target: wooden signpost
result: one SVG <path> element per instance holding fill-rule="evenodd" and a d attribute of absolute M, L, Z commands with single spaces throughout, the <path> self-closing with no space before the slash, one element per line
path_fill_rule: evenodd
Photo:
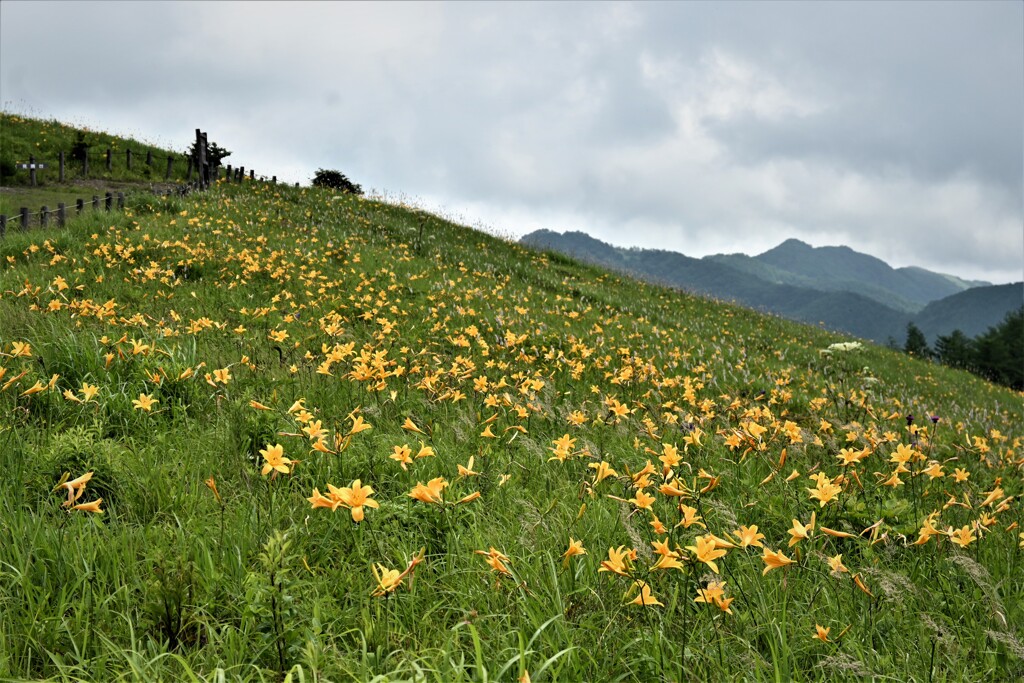
<path fill-rule="evenodd" d="M 37 169 L 45 169 L 46 165 L 43 163 L 36 163 L 34 156 L 30 156 L 29 163 L 18 164 L 18 168 L 30 171 L 30 180 L 31 186 L 37 186 Z"/>

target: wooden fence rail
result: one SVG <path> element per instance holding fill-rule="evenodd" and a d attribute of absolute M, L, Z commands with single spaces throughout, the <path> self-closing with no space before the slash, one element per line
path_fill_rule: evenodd
<path fill-rule="evenodd" d="M 158 190 L 154 193 L 164 196 L 183 196 L 192 192 L 206 190 L 211 184 L 221 178 L 221 166 L 208 164 L 207 160 L 208 136 L 196 128 L 197 160 L 187 154 L 188 167 L 185 181 L 168 190 Z M 52 216 L 58 227 L 63 228 L 71 216 L 65 203 L 60 201 L 55 211 L 44 205 L 36 213 L 23 206 L 15 216 L 0 214 L 0 239 L 5 238 L 9 228 L 16 222 L 20 232 L 28 231 L 34 221 L 39 227 L 48 227 Z M 124 210 L 125 196 L 123 192 L 106 192 L 104 198 L 94 194 L 90 200 L 79 198 L 75 200 L 75 216 L 83 214 L 87 205 L 94 211 L 99 211 L 101 206 L 105 211 Z M 251 168 L 247 179 L 244 166 L 233 170 L 231 165 L 226 165 L 224 181 L 238 183 L 255 181 L 277 183 L 276 174 L 269 179 L 264 176 L 257 177 L 256 172 Z M 36 171 L 46 167 L 44 163 L 37 164 L 34 157 L 30 157 L 29 163 L 22 166 L 30 171 L 31 185 L 36 187 L 37 181 Z M 58 154 L 58 168 L 60 183 L 65 181 L 65 153 L 61 150 Z M 184 155 L 168 155 L 165 179 L 169 179 L 172 174 L 174 158 Z M 84 154 L 81 158 L 83 174 L 88 174 L 88 157 L 97 155 Z M 101 158 L 105 158 L 108 171 L 112 163 L 111 149 L 107 149 Z M 131 169 L 133 161 L 132 150 L 128 149 L 126 153 L 126 168 Z M 146 164 L 151 166 L 153 158 L 152 150 L 147 150 Z"/>
<path fill-rule="evenodd" d="M 104 161 L 106 172 L 113 172 L 114 158 L 113 150 L 108 148 L 104 152 L 70 155 L 64 150 L 57 151 L 56 167 L 57 173 L 57 182 L 62 183 L 66 182 L 69 169 L 69 160 L 78 162 L 80 169 L 79 177 L 86 178 L 90 176 L 90 160 L 94 161 L 99 160 Z M 19 163 L 15 165 L 16 170 L 27 170 L 29 174 L 29 186 L 35 187 L 39 185 L 41 171 L 53 168 L 53 161 L 37 160 L 33 154 L 26 163 Z M 188 161 L 191 169 L 191 161 L 186 155 L 170 153 L 166 157 L 166 164 L 163 175 L 163 179 L 169 181 L 174 177 L 175 160 Z M 137 152 L 129 148 L 125 150 L 125 168 L 130 171 L 134 169 L 134 159 Z M 153 154 L 152 150 L 146 150 L 145 165 L 151 169 L 154 165 L 154 160 L 158 158 Z M 184 175 L 190 176 L 190 171 Z"/>
<path fill-rule="evenodd" d="M 190 182 L 197 176 L 206 183 L 219 179 L 222 168 L 219 164 L 210 164 L 206 150 L 208 149 L 207 134 L 197 129 L 197 143 L 196 148 L 201 159 L 196 159 L 190 154 L 167 153 L 163 176 L 164 181 L 173 180 L 176 160 L 185 164 L 184 180 Z M 80 167 L 79 177 L 89 177 L 90 161 L 103 163 L 107 172 L 112 172 L 114 168 L 115 151 L 109 147 L 99 152 L 90 152 L 88 149 L 70 153 L 62 149 L 57 152 L 56 166 L 58 183 L 66 182 L 69 171 L 69 162 L 77 162 Z M 27 162 L 16 163 L 16 170 L 27 170 L 29 174 L 29 186 L 38 187 L 42 172 L 53 169 L 55 163 L 51 160 L 39 160 L 32 154 Z M 130 171 L 136 166 L 135 160 L 140 151 L 129 148 L 124 149 L 124 168 Z M 161 158 L 148 148 L 145 155 L 145 165 L 151 169 L 154 165 L 154 160 Z M 255 174 L 250 171 L 250 179 L 255 179 Z M 232 176 L 229 165 L 228 176 Z"/>

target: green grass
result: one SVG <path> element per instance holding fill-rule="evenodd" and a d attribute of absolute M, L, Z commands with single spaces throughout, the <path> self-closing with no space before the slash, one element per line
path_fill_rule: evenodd
<path fill-rule="evenodd" d="M 44 206 L 55 212 L 62 201 L 73 214 L 78 198 L 86 202 L 86 211 L 94 197 L 98 197 L 101 210 L 106 192 L 118 193 L 147 192 L 166 188 L 186 180 L 187 164 L 183 155 L 134 139 L 99 131 L 86 131 L 52 120 L 41 120 L 0 111 L 0 214 L 6 215 L 14 225 L 11 229 L 18 229 L 17 217 L 23 207 L 30 211 L 30 230 L 39 227 L 39 214 Z M 81 163 L 71 159 L 73 146 L 80 136 L 91 145 L 89 174 L 84 175 Z M 12 170 L 18 164 L 29 162 L 30 156 L 47 166 L 37 172 L 36 186 L 31 186 L 29 170 Z M 65 151 L 65 181 L 59 182 L 58 151 Z M 171 179 L 165 179 L 166 159 L 170 153 L 176 156 Z M 108 149 L 112 151 L 111 169 L 107 171 L 105 159 L 98 158 Z M 126 149 L 133 151 L 132 169 L 127 169 Z M 145 165 L 147 152 L 153 155 L 152 165 Z M 50 221 L 56 222 L 55 214 Z"/>
<path fill-rule="evenodd" d="M 136 196 L 125 213 L 84 215 L 58 234 L 11 233 L 0 247 L 0 415 L 0 606 L 0 680 L 426 680 L 431 681 L 542 680 L 1012 680 L 1023 675 L 1024 574 L 1020 566 L 1022 395 L 876 346 L 821 354 L 841 336 L 630 280 L 551 254 L 542 254 L 404 207 L 317 191 L 246 183 L 173 200 Z M 765 574 L 761 548 L 730 548 L 713 569 L 687 548 L 708 532 L 724 539 L 755 523 L 766 546 L 797 561 Z M 358 479 L 375 490 L 360 524 L 344 506 L 332 512 L 307 500 Z M 77 503 L 102 500 L 102 514 L 67 509 L 60 481 L 93 472 Z M 423 562 L 387 597 L 374 596 L 376 569 L 403 570 L 422 548 Z M 944 533 L 913 546 L 931 513 L 938 530 L 985 530 L 963 548 Z M 888 486 L 898 446 L 911 443 L 924 460 L 911 462 L 898 487 Z M 413 500 L 409 492 L 437 476 L 447 479 L 443 506 Z M 626 576 L 600 570 L 609 547 L 637 552 Z M 712 581 L 724 581 L 731 612 L 693 601 Z M 808 495 L 818 472 L 838 482 L 839 494 L 823 507 Z M 276 443 L 298 464 L 264 477 L 264 455 Z M 651 570 L 659 538 L 678 554 L 680 569 Z M 639 508 L 635 477 L 649 461 L 651 509 Z M 788 548 L 794 518 L 806 525 L 814 512 L 818 525 L 808 539 Z M 391 455 L 402 446 L 435 451 L 403 467 Z M 496 572 L 479 552 L 493 548 L 507 557 L 508 574 Z M 644 581 L 662 606 L 628 604 Z M 844 447 L 867 451 L 859 463 L 843 467 L 837 457 Z M 582 542 L 588 553 L 562 561 L 571 538 Z M 574 441 L 564 462 L 552 458 L 564 434 Z M 832 574 L 825 559 L 839 554 L 849 573 Z M 679 462 L 663 470 L 666 445 L 678 446 Z M 681 526 L 680 501 L 702 519 Z M 668 482 L 687 494 L 681 500 L 658 488 Z M 157 399 L 150 412 L 137 408 L 141 394 Z M 923 473 L 933 460 L 944 468 L 941 479 Z M 318 427 L 331 454 L 313 450 Z M 829 643 L 814 639 L 816 625 L 830 628 Z M 348 436 L 358 416 L 373 428 Z M 595 480 L 603 460 L 616 474 Z M 821 531 L 820 525 L 854 536 L 841 539 Z M 654 533 L 655 514 L 668 531 Z"/>
<path fill-rule="evenodd" d="M 167 155 L 174 155 L 171 183 L 183 181 L 188 169 L 183 150 L 170 150 L 129 137 L 78 128 L 53 120 L 45 120 L 22 116 L 8 112 L 0 112 L 0 161 L 15 164 L 28 163 L 33 156 L 37 163 L 44 163 L 47 167 L 37 171 L 37 183 L 42 186 L 59 185 L 58 152 L 65 152 L 65 177 L 67 182 L 85 178 L 95 180 L 137 182 L 165 182 Z M 89 174 L 84 176 L 81 162 L 72 159 L 72 148 L 80 139 L 89 146 Z M 4 176 L 0 181 L 7 186 L 28 186 L 30 182 L 30 171 L 17 169 L 12 177 Z M 127 149 L 132 151 L 132 169 L 127 168 Z M 111 166 L 108 171 L 105 156 L 108 149 L 111 153 Z M 152 155 L 152 165 L 146 165 L 147 153 Z"/>
<path fill-rule="evenodd" d="M 37 214 L 46 206 L 50 212 L 56 212 L 60 203 L 64 203 L 69 216 L 76 213 L 76 203 L 79 198 L 84 202 L 84 211 L 103 210 L 106 191 L 113 192 L 115 207 L 118 193 L 149 192 L 149 188 L 133 183 L 112 181 L 100 183 L 72 183 L 64 186 L 0 188 L 0 213 L 8 216 L 9 220 L 18 220 L 22 206 L 29 209 L 33 228 L 37 226 L 39 218 Z M 94 209 L 93 197 L 98 198 L 97 209 Z M 55 216 L 51 216 L 51 221 L 55 222 Z"/>

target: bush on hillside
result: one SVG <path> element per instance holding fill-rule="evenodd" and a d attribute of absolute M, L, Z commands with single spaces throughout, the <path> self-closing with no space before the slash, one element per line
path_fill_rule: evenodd
<path fill-rule="evenodd" d="M 928 359 L 933 355 L 931 350 L 928 345 L 926 337 L 917 325 L 911 322 L 907 326 L 907 337 L 904 346 L 904 350 L 907 354 L 921 358 Z"/>
<path fill-rule="evenodd" d="M 357 195 L 362 195 L 363 191 L 360 185 L 354 183 L 339 171 L 335 170 L 318 169 L 312 181 L 312 185 L 316 187 L 330 188 Z"/>
<path fill-rule="evenodd" d="M 940 362 L 947 366 L 965 369 L 990 381 L 1007 386 L 1018 391 L 1024 390 L 1024 306 L 1008 313 L 1002 322 L 974 339 L 968 338 L 959 328 L 948 335 L 938 337 L 936 344 L 936 354 Z"/>
<path fill-rule="evenodd" d="M 1024 390 L 1024 306 L 1008 313 L 1003 321 L 975 339 L 974 344 L 978 374 L 993 382 L 998 383 L 1019 391 Z"/>
<path fill-rule="evenodd" d="M 92 143 L 82 131 L 77 131 L 75 140 L 72 144 L 70 158 L 81 163 L 84 161 L 89 152 Z"/>
<path fill-rule="evenodd" d="M 2 182 L 8 178 L 13 178 L 16 171 L 16 166 L 14 161 L 6 157 L 0 158 L 0 182 Z"/>
<path fill-rule="evenodd" d="M 955 329 L 950 335 L 940 335 L 936 341 L 935 353 L 942 364 L 952 367 L 965 369 L 971 367 L 974 357 L 973 341 L 959 329 Z"/>
<path fill-rule="evenodd" d="M 221 166 L 224 159 L 233 153 L 221 147 L 215 142 L 208 142 L 206 152 L 206 161 L 212 167 Z M 193 142 L 188 151 L 188 155 L 194 159 L 198 159 L 198 150 L 195 142 Z"/>

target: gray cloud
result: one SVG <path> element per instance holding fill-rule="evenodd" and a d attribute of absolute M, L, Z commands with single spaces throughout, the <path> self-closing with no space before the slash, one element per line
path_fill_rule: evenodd
<path fill-rule="evenodd" d="M 0 4 L 0 98 L 6 105 L 184 146 L 198 125 L 237 153 L 232 160 L 295 180 L 307 180 L 318 167 L 340 168 L 365 186 L 398 192 L 513 235 L 539 227 L 582 230 L 616 243 L 677 249 L 693 256 L 727 250 L 754 253 L 794 236 L 815 244 L 845 243 L 888 260 L 997 281 L 1024 278 L 1024 139 L 1024 4 L 999 2 L 536 4 L 170 3 L 4 2 Z M 41 29 L 54 40 L 38 50 Z"/>

